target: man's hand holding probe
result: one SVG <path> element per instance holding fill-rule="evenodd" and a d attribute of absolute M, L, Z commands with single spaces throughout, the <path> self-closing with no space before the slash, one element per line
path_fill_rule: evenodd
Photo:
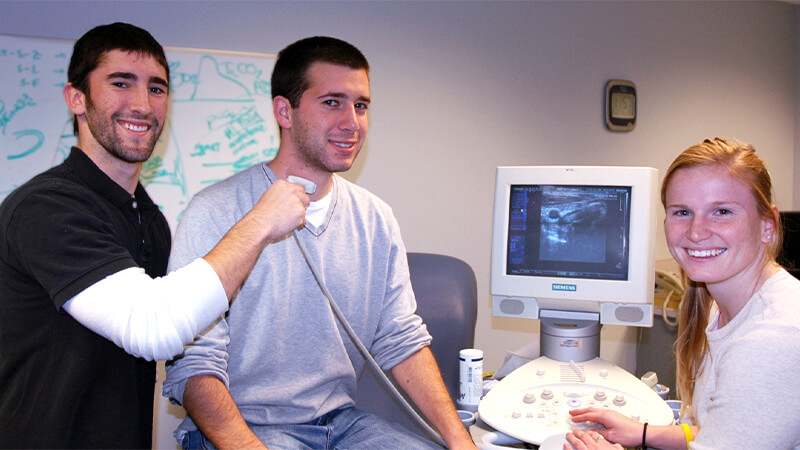
<path fill-rule="evenodd" d="M 264 248 L 270 242 L 280 239 L 305 223 L 305 213 L 310 201 L 302 185 L 279 179 L 263 194 L 255 206 L 221 239 L 220 243 L 204 257 L 217 273 L 224 286 L 227 297 L 231 299 Z M 241 264 L 231 265 L 231 253 L 239 254 Z"/>

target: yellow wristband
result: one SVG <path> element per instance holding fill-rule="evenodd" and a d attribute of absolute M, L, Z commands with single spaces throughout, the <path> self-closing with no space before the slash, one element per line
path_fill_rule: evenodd
<path fill-rule="evenodd" d="M 686 439 L 687 449 L 689 448 L 689 443 L 693 441 L 693 435 L 691 429 L 689 425 L 684 423 L 685 424 L 681 424 L 682 429 L 684 433 L 685 439 Z"/>

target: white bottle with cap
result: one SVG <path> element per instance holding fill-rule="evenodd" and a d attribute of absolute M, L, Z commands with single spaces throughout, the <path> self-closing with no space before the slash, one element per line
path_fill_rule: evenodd
<path fill-rule="evenodd" d="M 458 409 L 466 410 L 475 412 L 482 397 L 483 391 L 483 351 L 478 349 L 462 349 L 459 354 L 460 371 L 459 384 L 459 396 L 457 402 Z"/>

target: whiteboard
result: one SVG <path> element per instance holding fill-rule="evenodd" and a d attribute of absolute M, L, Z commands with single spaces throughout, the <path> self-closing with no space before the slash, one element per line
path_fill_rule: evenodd
<path fill-rule="evenodd" d="M 275 61 L 275 55 L 164 47 L 170 69 L 170 106 L 163 132 L 152 156 L 143 166 L 140 180 L 165 215 L 173 231 L 190 198 L 202 188 L 227 177 L 258 162 L 273 159 L 279 147 L 279 133 L 272 111 L 270 78 Z M 71 114 L 64 101 L 62 91 L 67 79 L 67 69 L 74 41 L 0 35 L 0 202 L 14 189 L 42 171 L 63 161 L 77 140 L 73 133 Z"/>

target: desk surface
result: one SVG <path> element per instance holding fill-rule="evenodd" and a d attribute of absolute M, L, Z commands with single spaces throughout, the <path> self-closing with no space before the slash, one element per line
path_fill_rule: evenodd
<path fill-rule="evenodd" d="M 482 450 L 487 448 L 483 440 L 485 436 L 492 432 L 497 431 L 478 418 L 475 424 L 470 427 L 470 431 L 473 441 L 478 448 Z M 521 442 L 512 438 L 506 437 L 513 443 L 494 442 L 495 446 L 491 448 L 514 449 L 540 449 L 540 446 L 532 444 Z M 556 442 L 550 442 L 542 443 L 549 449 L 556 449 L 561 450 L 563 441 L 563 438 Z"/>
<path fill-rule="evenodd" d="M 492 432 L 497 431 L 477 417 L 476 423 L 470 426 L 469 430 L 472 437 L 473 441 L 478 448 L 482 450 L 486 448 L 483 441 L 484 436 Z M 503 448 L 517 448 L 524 449 L 539 448 L 535 445 L 522 443 L 524 444 L 512 444 L 504 445 Z"/>
<path fill-rule="evenodd" d="M 484 448 L 483 440 L 483 436 L 490 432 L 494 430 L 486 424 L 478 417 L 475 424 L 471 425 L 469 429 L 471 435 L 474 443 L 480 449 Z"/>

